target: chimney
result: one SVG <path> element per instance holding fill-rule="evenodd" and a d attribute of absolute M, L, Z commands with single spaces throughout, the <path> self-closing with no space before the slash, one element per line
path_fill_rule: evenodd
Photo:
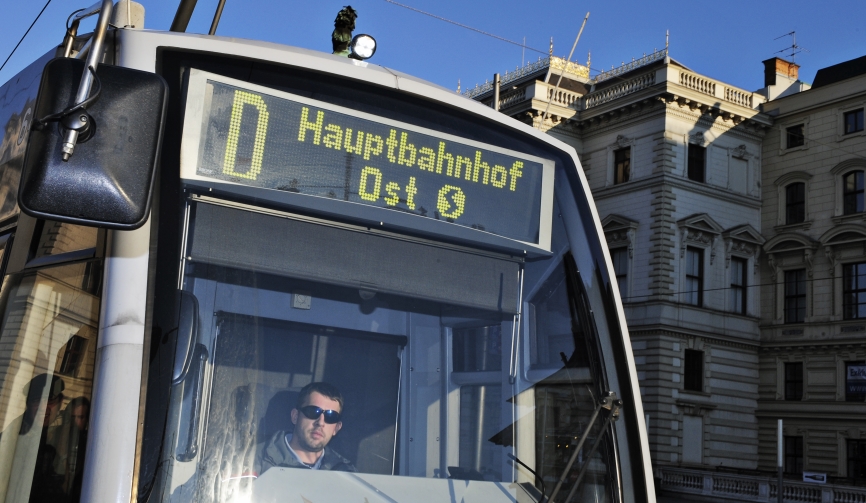
<path fill-rule="evenodd" d="M 775 57 L 764 61 L 763 60 L 765 81 L 764 84 L 765 87 L 778 84 L 776 80 L 777 76 L 781 76 L 792 82 L 798 80 L 798 72 L 799 66 L 795 63 L 787 61 L 777 57 Z"/>

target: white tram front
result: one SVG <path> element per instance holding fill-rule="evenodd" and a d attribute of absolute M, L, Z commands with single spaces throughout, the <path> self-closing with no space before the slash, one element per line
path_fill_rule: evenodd
<path fill-rule="evenodd" d="M 69 501 L 525 502 L 536 501 L 642 502 L 655 500 L 639 390 L 621 303 L 587 182 L 573 149 L 487 107 L 396 71 L 352 59 L 269 43 L 147 30 L 108 29 L 94 78 L 103 89 L 89 121 L 68 161 L 59 161 L 77 103 L 51 90 L 70 70 L 51 53 L 0 87 L 2 194 L 3 286 L 0 295 L 0 502 Z M 135 199 L 118 181 L 150 153 L 155 172 L 134 188 L 146 195 L 144 219 L 124 226 L 83 215 L 109 198 Z M 299 465 L 269 452 L 293 445 L 302 411 L 332 430 L 321 452 L 344 463 Z M 111 70 L 138 70 L 123 83 L 158 74 L 166 90 L 160 103 L 138 91 L 121 99 Z M 342 394 L 333 417 L 299 394 L 312 383 L 327 383 Z M 60 179 L 63 193 L 85 194 L 63 203 L 42 187 Z"/>

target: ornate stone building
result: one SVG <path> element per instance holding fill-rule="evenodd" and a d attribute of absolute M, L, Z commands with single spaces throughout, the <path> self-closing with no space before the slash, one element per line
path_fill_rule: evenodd
<path fill-rule="evenodd" d="M 759 283 L 764 239 L 761 234 L 761 141 L 772 125 L 771 118 L 757 110 L 767 98 L 693 72 L 661 50 L 589 80 L 589 68 L 552 57 L 502 76 L 500 111 L 536 127 L 573 146 L 578 152 L 602 219 L 626 311 L 649 426 L 650 450 L 655 466 L 756 469 L 758 464 L 759 323 L 761 306 Z M 491 84 L 467 91 L 469 97 L 491 104 L 494 96 Z"/>
<path fill-rule="evenodd" d="M 762 186 L 764 206 L 762 223 L 767 259 L 763 265 L 760 364 L 760 399 L 758 409 L 760 440 L 760 468 L 771 469 L 775 466 L 777 417 L 784 421 L 785 471 L 796 477 L 803 471 L 827 474 L 832 481 L 866 483 L 866 293 L 866 207 L 864 203 L 864 174 L 866 170 L 866 131 L 863 126 L 866 103 L 866 57 L 819 70 L 810 90 L 784 96 L 764 104 L 762 110 L 773 118 L 774 126 L 764 138 Z"/>

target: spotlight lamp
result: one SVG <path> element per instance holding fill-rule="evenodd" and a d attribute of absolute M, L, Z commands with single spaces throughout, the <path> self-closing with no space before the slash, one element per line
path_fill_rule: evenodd
<path fill-rule="evenodd" d="M 349 57 L 354 59 L 363 60 L 369 59 L 371 57 L 375 54 L 377 45 L 376 41 L 372 36 L 365 34 L 359 34 L 354 37 L 351 42 L 349 48 L 350 52 Z"/>

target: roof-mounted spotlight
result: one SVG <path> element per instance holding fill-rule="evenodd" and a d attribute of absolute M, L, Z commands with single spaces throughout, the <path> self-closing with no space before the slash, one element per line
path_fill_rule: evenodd
<path fill-rule="evenodd" d="M 364 60 L 368 59 L 374 55 L 376 51 L 377 44 L 375 40 L 372 36 L 365 34 L 359 34 L 354 37 L 351 42 L 349 47 L 350 53 L 348 57 L 359 60 Z"/>

